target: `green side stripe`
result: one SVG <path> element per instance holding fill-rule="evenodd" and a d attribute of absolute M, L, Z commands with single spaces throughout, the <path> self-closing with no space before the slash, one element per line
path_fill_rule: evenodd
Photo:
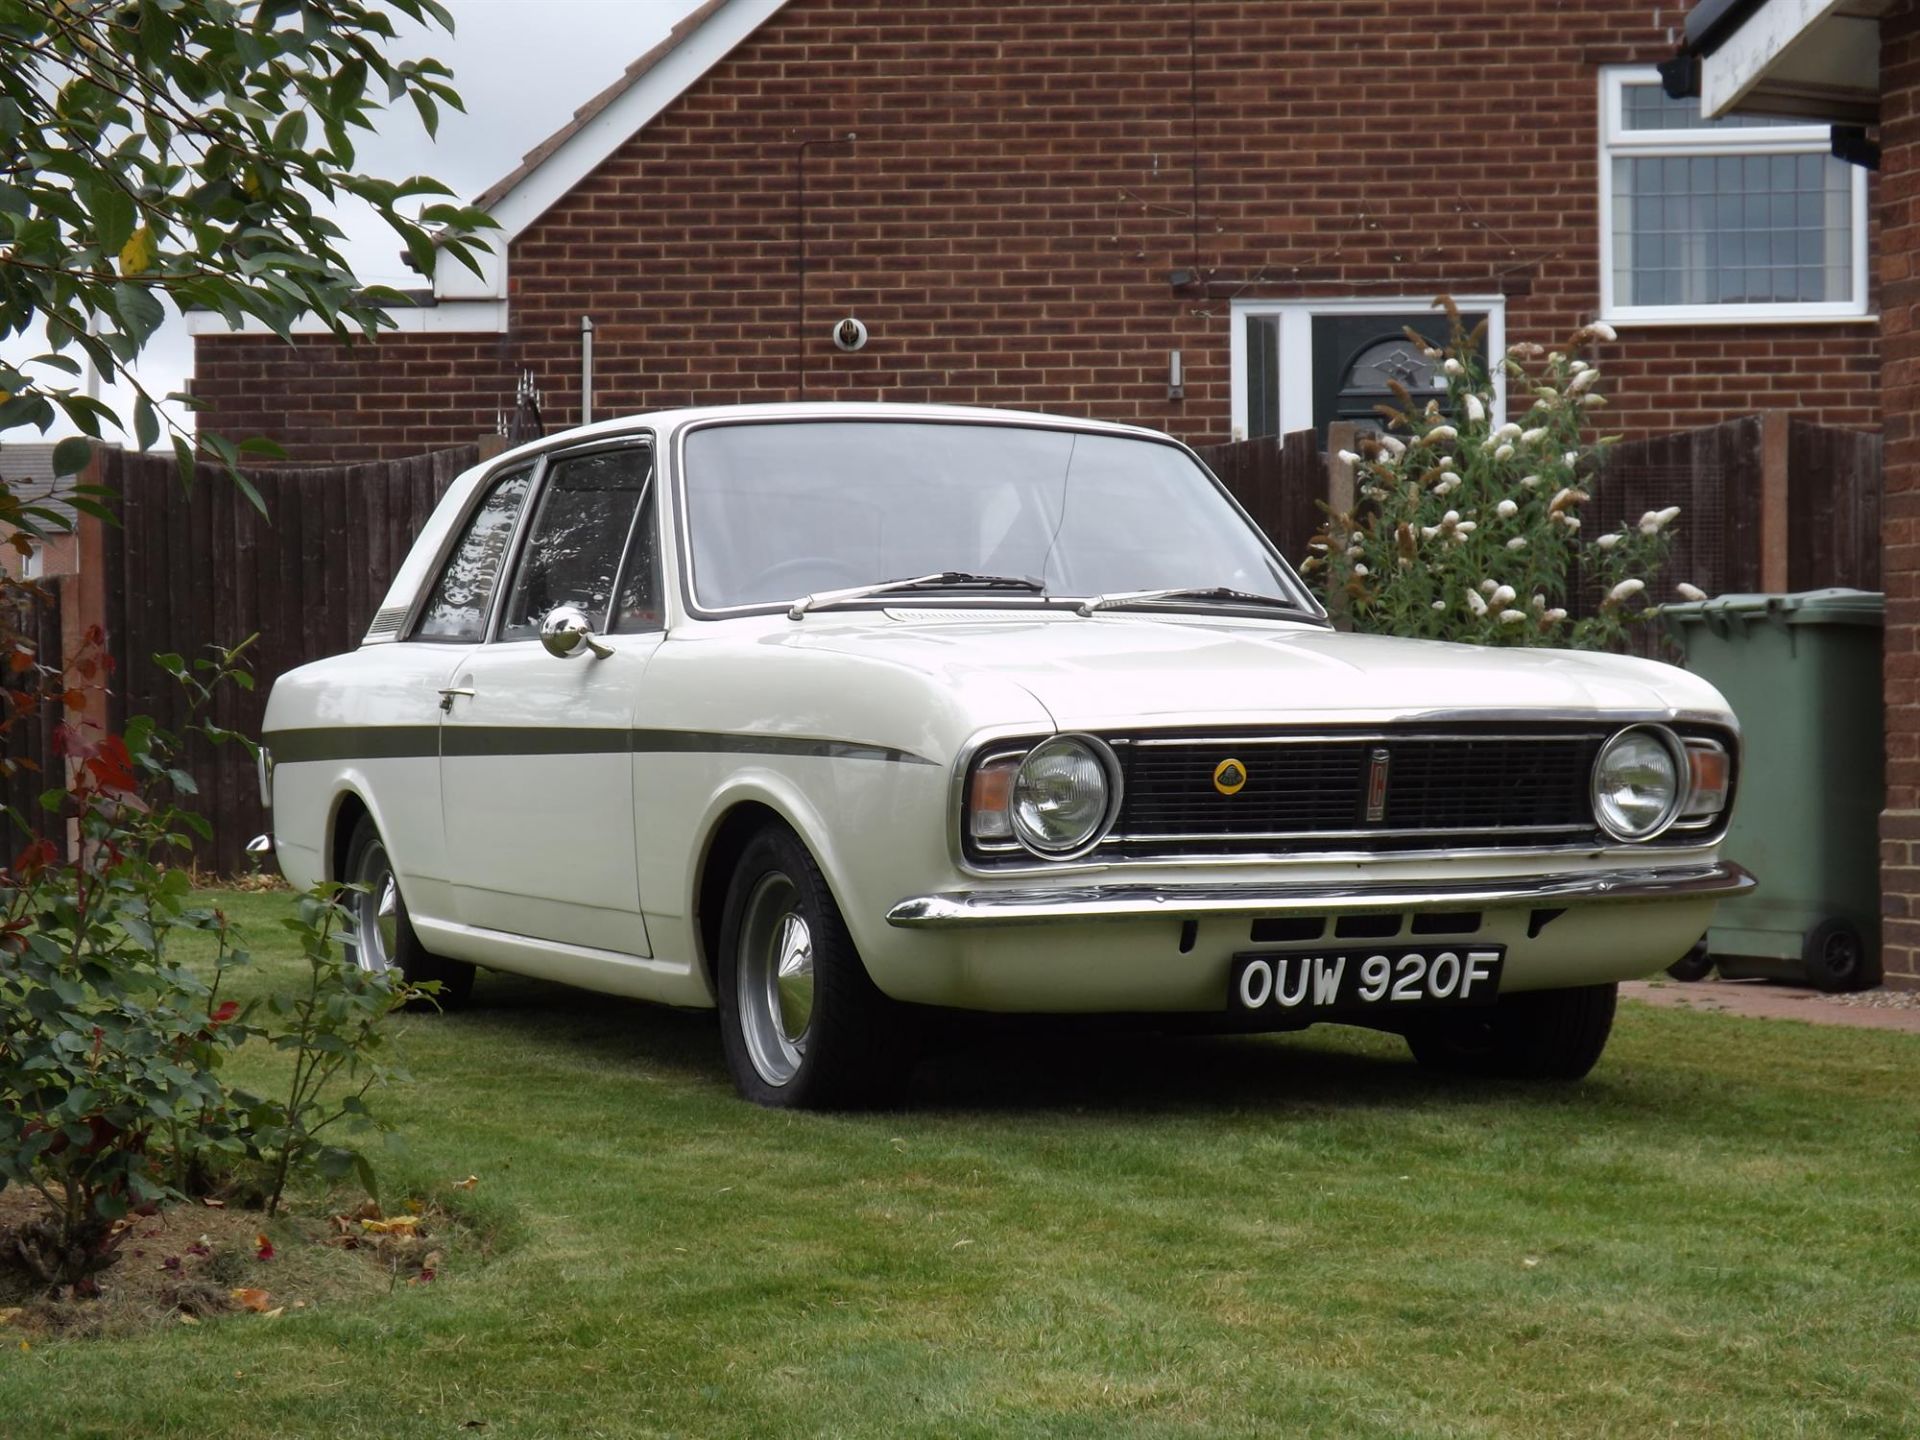
<path fill-rule="evenodd" d="M 562 754 L 764 754 L 929 765 L 937 763 L 905 750 L 846 740 L 745 733 L 599 728 L 490 726 L 450 724 L 308 728 L 269 732 L 262 737 L 276 764 L 345 759 L 506 756 Z"/>

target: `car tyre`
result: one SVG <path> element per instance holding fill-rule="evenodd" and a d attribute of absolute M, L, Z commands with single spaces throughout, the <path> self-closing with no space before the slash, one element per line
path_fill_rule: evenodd
<path fill-rule="evenodd" d="M 892 1092 L 911 1061 L 911 1028 L 904 1008 L 881 993 L 867 974 L 824 876 L 797 834 L 782 824 L 768 824 L 748 840 L 733 870 L 725 902 L 716 961 L 716 987 L 726 1061 L 737 1088 L 744 1098 L 771 1108 L 840 1109 L 870 1106 Z"/>
<path fill-rule="evenodd" d="M 1826 993 L 1839 993 L 1875 988 L 1881 981 L 1881 970 L 1877 958 L 1869 956 L 1867 946 L 1857 927 L 1841 917 L 1829 917 L 1811 928 L 1803 938 L 1802 963 L 1807 985 Z"/>
<path fill-rule="evenodd" d="M 1454 1073 L 1507 1078 L 1571 1081 L 1585 1077 L 1599 1060 L 1609 1038 L 1617 1004 L 1618 986 L 1609 984 L 1508 995 L 1486 1010 L 1443 1013 L 1427 1018 L 1405 1032 L 1409 1046 L 1420 1065 Z"/>
<path fill-rule="evenodd" d="M 1666 968 L 1666 974 L 1674 980 L 1687 983 L 1703 981 L 1714 972 L 1715 962 L 1709 950 L 1707 937 L 1703 936 L 1679 959 Z"/>
<path fill-rule="evenodd" d="M 360 968 L 372 971 L 396 970 L 410 984 L 438 983 L 438 992 L 429 999 L 416 1000 L 410 1009 L 456 1009 L 470 998 L 476 967 L 430 953 L 420 941 L 413 927 L 382 837 L 370 816 L 361 816 L 350 837 L 343 879 L 364 889 L 347 892 L 342 899 L 352 918 L 343 941 L 346 951 Z"/>

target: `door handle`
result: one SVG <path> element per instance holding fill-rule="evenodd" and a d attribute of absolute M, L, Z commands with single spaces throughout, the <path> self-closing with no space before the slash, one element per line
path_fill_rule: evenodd
<path fill-rule="evenodd" d="M 441 697 L 440 706 L 443 713 L 451 713 L 455 698 L 460 696 L 471 697 L 476 693 L 472 687 L 442 687 L 438 692 Z"/>

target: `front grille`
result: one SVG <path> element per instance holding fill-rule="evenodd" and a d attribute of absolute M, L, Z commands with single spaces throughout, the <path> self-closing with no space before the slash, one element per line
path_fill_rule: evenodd
<path fill-rule="evenodd" d="M 1135 853 L 1187 853 L 1224 850 L 1407 849 L 1452 845 L 1520 847 L 1598 839 L 1588 788 L 1593 764 L 1606 733 L 1597 729 L 1542 728 L 1491 733 L 1386 730 L 1301 736 L 1219 733 L 1189 739 L 1161 736 L 1111 736 L 1123 773 L 1123 807 L 1104 849 Z M 1217 769 L 1230 760 L 1246 771 L 1238 792 L 1224 795 L 1214 782 Z M 1384 788 L 1375 772 L 1384 757 Z"/>

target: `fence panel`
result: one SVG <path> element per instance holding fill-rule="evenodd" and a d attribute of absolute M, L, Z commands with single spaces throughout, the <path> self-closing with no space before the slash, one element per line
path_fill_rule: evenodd
<path fill-rule="evenodd" d="M 1795 418 L 1788 425 L 1788 572 L 1790 589 L 1799 590 L 1839 586 L 1875 591 L 1881 588 L 1880 542 L 1882 441 L 1879 434 L 1826 426 Z"/>
<path fill-rule="evenodd" d="M 31 835 L 60 841 L 64 832 L 64 818 L 41 809 L 38 798 L 47 790 L 63 785 L 63 759 L 54 746 L 55 729 L 62 719 L 63 706 L 55 701 L 19 713 L 8 731 L 0 758 L 0 801 L 18 820 L 24 831 L 9 824 L 0 852 L 0 864 L 17 854 Z M 43 583 L 37 597 L 22 599 L 13 621 L 19 635 L 33 645 L 37 662 L 58 667 L 62 662 L 62 581 Z"/>
<path fill-rule="evenodd" d="M 221 693 L 208 719 L 249 736 L 259 734 L 269 682 L 280 673 L 356 645 L 432 506 L 456 475 L 478 460 L 475 446 L 407 460 L 331 468 L 279 468 L 248 473 L 269 511 L 265 518 L 218 472 L 206 468 L 188 493 L 170 458 L 108 451 L 101 456 L 103 482 L 117 494 L 118 525 L 102 527 L 103 611 L 117 668 L 108 721 L 118 729 L 130 715 L 150 714 L 165 728 L 179 733 L 189 719 L 185 693 L 152 657 L 172 652 L 191 662 L 257 633 L 249 655 L 258 688 Z M 196 848 L 196 862 L 221 874 L 245 869 L 245 841 L 265 828 L 251 759 L 243 748 L 193 740 L 185 757 L 202 790 L 200 807 L 214 825 L 214 840 Z M 56 615 L 53 654 L 59 649 Z"/>
<path fill-rule="evenodd" d="M 1324 523 L 1320 505 L 1327 497 L 1327 466 L 1320 452 L 1316 432 L 1307 429 L 1280 437 L 1272 436 L 1197 448 L 1197 452 L 1288 560 L 1297 563 L 1308 554 L 1307 545 Z"/>

